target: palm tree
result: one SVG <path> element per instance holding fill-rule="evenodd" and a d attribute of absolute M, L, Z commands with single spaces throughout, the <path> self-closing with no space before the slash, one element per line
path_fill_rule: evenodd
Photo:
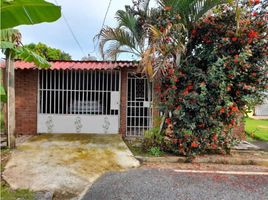
<path fill-rule="evenodd" d="M 140 60 L 140 66 L 149 79 L 153 80 L 154 76 L 159 73 L 159 69 L 167 63 L 171 63 L 175 66 L 180 65 L 181 57 L 185 50 L 189 33 L 194 26 L 194 23 L 210 10 L 218 5 L 231 2 L 234 0 L 159 0 L 160 7 L 157 9 L 149 9 L 149 0 L 146 0 L 133 7 L 138 7 L 138 9 L 131 9 L 130 7 L 126 7 L 125 11 L 121 10 L 117 11 L 116 18 L 118 22 L 118 26 L 115 28 L 107 27 L 103 28 L 99 34 L 97 35 L 100 41 L 99 46 L 103 59 L 116 59 L 119 54 L 124 53 L 130 53 L 136 55 Z M 167 26 L 165 30 L 160 31 L 158 27 L 152 22 L 160 15 L 168 8 L 170 15 L 174 16 L 179 15 L 180 19 L 177 23 L 170 26 Z M 175 43 L 172 48 L 168 49 L 162 48 L 164 41 L 167 36 L 173 37 L 172 39 Z M 170 36 L 173 30 L 180 32 L 179 37 Z M 162 125 L 167 114 L 165 113 L 162 119 Z M 106 49 L 106 51 L 104 50 L 107 43 L 111 44 Z M 149 85 L 147 89 L 151 89 Z M 152 64 L 154 60 L 154 65 Z"/>
<path fill-rule="evenodd" d="M 124 53 L 129 53 L 134 55 L 139 58 L 141 57 L 146 47 L 145 42 L 146 42 L 147 34 L 146 30 L 144 29 L 144 25 L 149 17 L 150 13 L 148 8 L 149 4 L 149 0 L 145 0 L 138 4 L 135 4 L 134 7 L 126 6 L 124 10 L 118 10 L 115 17 L 118 23 L 117 27 L 113 28 L 107 26 L 103 28 L 97 36 L 99 40 L 99 47 L 101 55 L 103 59 L 111 59 L 116 60 L 119 54 Z M 108 44 L 108 48 L 105 48 L 107 44 Z"/>
<path fill-rule="evenodd" d="M 1 4 L 0 15 L 2 19 L 0 29 L 0 47 L 6 56 L 6 60 L 7 100 L 7 118 L 8 146 L 13 148 L 15 145 L 15 91 L 14 62 L 14 58 L 17 57 L 29 62 L 34 62 L 37 66 L 44 67 L 49 67 L 50 65 L 47 61 L 33 52 L 26 48 L 22 46 L 21 41 L 21 34 L 17 30 L 13 29 L 16 26 L 24 24 L 35 24 L 43 22 L 52 22 L 57 20 L 61 15 L 61 8 L 51 3 L 41 0 L 37 2 L 30 2 L 26 0 L 16 1 L 5 1 L 1 0 Z M 1 90 L 4 91 L 2 85 L 0 85 Z"/>
<path fill-rule="evenodd" d="M 118 10 L 115 17 L 118 22 L 118 26 L 114 28 L 106 26 L 100 32 L 97 36 L 99 40 L 99 48 L 103 59 L 111 59 L 116 60 L 119 54 L 124 53 L 129 53 L 134 55 L 140 59 L 140 64 L 147 76 L 151 78 L 155 75 L 162 64 L 162 62 L 166 62 L 170 57 L 171 51 L 164 51 L 160 47 L 163 43 L 163 39 L 175 29 L 179 30 L 182 33 L 180 38 L 173 38 L 176 43 L 176 48 L 172 50 L 173 57 L 176 57 L 177 65 L 180 63 L 180 58 L 185 48 L 188 34 L 193 27 L 195 22 L 199 20 L 205 14 L 214 7 L 218 5 L 232 2 L 234 0 L 158 0 L 160 7 L 156 9 L 149 9 L 149 4 L 150 0 L 142 0 L 134 4 L 134 8 L 127 7 L 123 10 Z M 162 13 L 160 12 L 164 10 L 169 6 L 171 15 L 179 15 L 180 19 L 179 24 L 176 24 L 171 30 L 169 26 L 164 32 L 159 30 L 155 25 L 153 21 Z M 152 66 L 152 60 L 156 57 L 161 58 L 162 61 L 157 65 Z"/>

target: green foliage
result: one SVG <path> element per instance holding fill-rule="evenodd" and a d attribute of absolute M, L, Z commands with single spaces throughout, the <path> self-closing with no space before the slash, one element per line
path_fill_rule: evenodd
<path fill-rule="evenodd" d="M 182 23 L 188 28 L 186 29 L 190 29 L 193 27 L 194 23 L 198 21 L 203 15 L 216 6 L 222 4 L 224 4 L 233 2 L 233 0 L 160 0 L 161 5 L 165 9 L 170 11 L 172 15 L 176 15 L 179 14 L 181 23 Z"/>
<path fill-rule="evenodd" d="M 36 44 L 32 43 L 24 46 L 25 47 L 33 52 L 34 52 L 38 55 L 48 60 L 71 60 L 71 56 L 67 53 L 64 53 L 66 52 L 59 50 L 61 49 L 52 48 L 46 45 L 47 44 L 40 43 Z"/>
<path fill-rule="evenodd" d="M 259 140 L 266 141 L 268 141 L 268 119 L 258 119 L 246 118 L 245 121 L 245 130 L 249 137 Z"/>
<path fill-rule="evenodd" d="M 1 15 L 1 29 L 13 28 L 13 27 L 24 24 L 35 24 L 43 22 L 51 22 L 55 21 L 61 17 L 61 9 L 60 7 L 48 2 L 41 0 L 34 0 L 36 1 L 28 0 L 1 0 L 1 5 L 0 9 Z"/>
<path fill-rule="evenodd" d="M 267 16 L 267 2 L 258 7 L 251 4 L 243 4 L 241 15 L 240 28 L 237 35 L 237 27 L 236 14 L 233 8 L 227 6 L 219 8 L 222 11 L 206 17 L 197 23 L 190 33 L 185 55 L 184 56 L 181 65 L 177 66 L 175 62 L 166 63 L 163 69 L 159 94 L 161 99 L 161 110 L 166 114 L 170 113 L 170 118 L 166 118 L 166 127 L 173 126 L 173 134 L 168 135 L 169 139 L 173 143 L 172 148 L 173 152 L 189 156 L 202 153 L 209 149 L 216 150 L 223 150 L 228 151 L 231 146 L 235 143 L 235 137 L 232 133 L 232 129 L 238 124 L 242 112 L 245 112 L 250 99 L 261 99 L 264 91 L 267 90 L 267 24 L 265 16 Z"/>
<path fill-rule="evenodd" d="M 19 199 L 24 200 L 33 200 L 34 198 L 34 193 L 31 191 L 25 189 L 21 189 L 13 190 L 5 184 L 1 183 L 1 189 L 0 187 L 1 195 L 1 199 L 11 200 L 15 200 Z"/>
<path fill-rule="evenodd" d="M 144 150 L 146 151 L 151 150 L 149 149 L 155 146 L 162 147 L 164 143 L 163 142 L 164 137 L 160 132 L 160 131 L 159 127 L 155 127 L 151 129 L 144 132 L 144 137 L 142 145 Z"/>
<path fill-rule="evenodd" d="M 37 66 L 45 68 L 49 67 L 50 65 L 45 58 L 42 57 L 31 51 L 26 47 L 21 45 L 21 35 L 19 31 L 15 29 L 3 29 L 5 30 L 1 30 L 0 39 L 2 46 L 1 44 L 1 49 L 4 54 L 8 57 L 9 54 L 12 59 L 16 58 L 21 59 L 28 62 L 34 62 Z"/>
<path fill-rule="evenodd" d="M 159 147 L 152 147 L 147 151 L 151 154 L 150 155 L 158 157 L 162 155 L 163 155 L 163 153 Z"/>

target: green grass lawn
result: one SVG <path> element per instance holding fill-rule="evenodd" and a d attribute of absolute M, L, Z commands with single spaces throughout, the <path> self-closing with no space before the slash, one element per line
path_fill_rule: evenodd
<path fill-rule="evenodd" d="M 268 141 L 268 119 L 258 119 L 246 118 L 245 123 L 245 129 L 247 133 L 248 136 L 254 139 L 265 141 Z"/>

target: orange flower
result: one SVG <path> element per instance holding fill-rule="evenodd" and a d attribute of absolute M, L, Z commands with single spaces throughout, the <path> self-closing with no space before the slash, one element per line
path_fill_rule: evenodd
<path fill-rule="evenodd" d="M 240 110 L 235 106 L 231 106 L 231 111 L 234 112 L 238 112 Z"/>
<path fill-rule="evenodd" d="M 225 112 L 225 108 L 223 106 L 220 111 L 220 113 L 224 113 Z"/>
<path fill-rule="evenodd" d="M 200 145 L 194 142 L 192 142 L 191 145 L 192 148 L 195 148 L 199 146 Z"/>

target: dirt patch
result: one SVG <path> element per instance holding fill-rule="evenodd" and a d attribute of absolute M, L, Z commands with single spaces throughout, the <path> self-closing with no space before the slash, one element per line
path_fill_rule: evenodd
<path fill-rule="evenodd" d="M 79 195 L 82 191 L 102 174 L 109 171 L 121 171 L 133 167 L 139 166 L 138 162 L 133 156 L 119 135 L 76 135 L 64 134 L 54 135 L 47 134 L 33 137 L 28 141 L 19 146 L 12 154 L 11 158 L 7 164 L 4 173 L 5 180 L 9 183 L 12 188 L 25 188 L 37 191 L 43 190 L 52 191 L 56 194 L 67 194 L 71 197 Z"/>
<path fill-rule="evenodd" d="M 142 167 L 143 168 L 149 168 L 168 169 L 174 169 L 192 170 L 196 170 L 215 171 L 239 171 L 262 172 L 268 172 L 268 167 L 263 166 L 245 165 L 236 165 L 216 164 L 196 163 L 144 163 Z"/>
<path fill-rule="evenodd" d="M 260 128 L 267 129 L 268 129 L 268 126 L 262 125 L 260 125 L 256 127 Z"/>

